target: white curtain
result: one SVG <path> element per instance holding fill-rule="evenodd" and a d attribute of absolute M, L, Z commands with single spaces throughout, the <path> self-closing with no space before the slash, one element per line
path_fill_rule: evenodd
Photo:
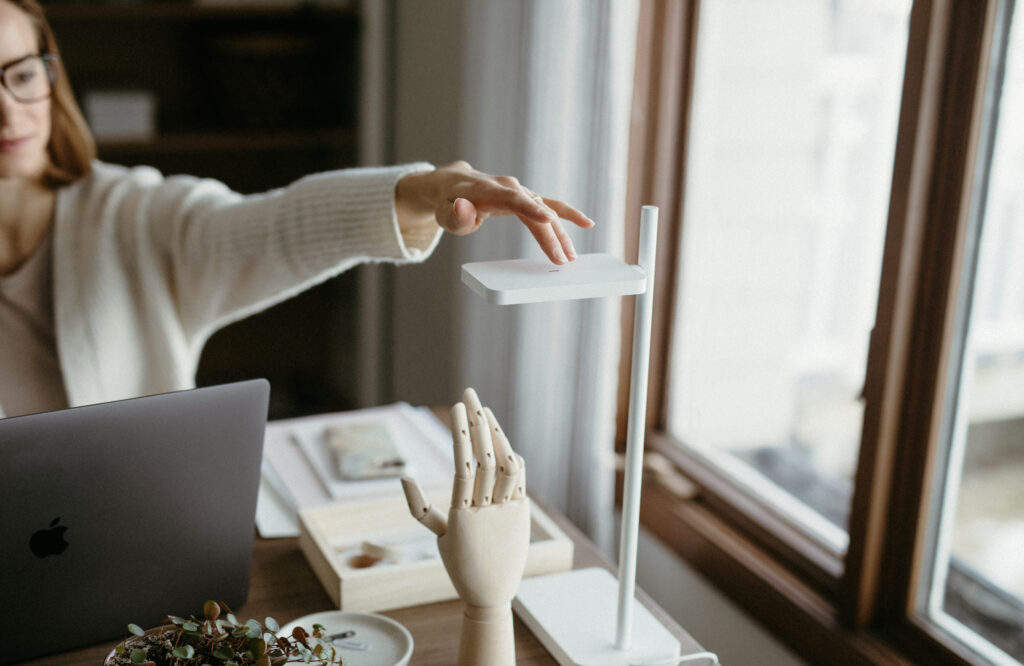
<path fill-rule="evenodd" d="M 578 252 L 622 253 L 628 134 L 637 21 L 637 0 L 465 0 L 462 35 L 464 51 L 460 106 L 462 132 L 460 154 L 484 172 L 515 175 L 530 189 L 573 203 L 598 223 L 592 231 L 570 229 Z M 498 415 L 516 450 L 526 458 L 528 490 L 564 512 L 608 553 L 613 543 L 614 440 L 619 332 L 619 298 L 514 306 L 494 306 L 464 288 L 456 290 L 461 386 L 473 386 Z M 542 256 L 530 235 L 516 222 L 490 224 L 458 246 L 459 262 Z"/>

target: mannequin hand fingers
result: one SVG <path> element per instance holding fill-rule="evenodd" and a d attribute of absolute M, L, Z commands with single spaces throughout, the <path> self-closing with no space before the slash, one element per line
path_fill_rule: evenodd
<path fill-rule="evenodd" d="M 519 471 L 514 490 L 512 494 L 512 499 L 522 499 L 526 497 L 526 481 L 525 462 L 522 457 L 517 454 L 517 458 L 519 462 Z"/>
<path fill-rule="evenodd" d="M 496 461 L 498 466 L 497 477 L 493 498 L 494 503 L 502 503 L 510 500 L 515 488 L 515 484 L 518 477 L 520 461 L 514 453 L 508 440 L 497 421 L 493 413 L 488 407 L 484 411 L 491 431 Z"/>
<path fill-rule="evenodd" d="M 447 530 L 447 521 L 442 513 L 426 500 L 419 485 L 414 479 L 407 477 L 402 477 L 401 482 L 411 515 L 415 518 L 438 536 L 444 536 Z"/>
<path fill-rule="evenodd" d="M 451 407 L 451 429 L 453 441 L 455 475 L 454 479 L 452 497 L 452 508 L 469 508 L 473 497 L 473 487 L 475 475 L 473 467 L 471 441 L 466 408 L 464 404 L 460 402 Z"/>
<path fill-rule="evenodd" d="M 471 387 L 464 391 L 463 398 L 466 408 L 473 451 L 477 461 L 476 476 L 473 495 L 475 505 L 479 507 L 490 505 L 492 499 L 496 465 L 489 425 L 481 403 L 475 391 Z"/>

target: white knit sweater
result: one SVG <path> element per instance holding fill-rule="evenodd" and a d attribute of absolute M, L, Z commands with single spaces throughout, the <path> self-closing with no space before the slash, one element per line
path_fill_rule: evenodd
<path fill-rule="evenodd" d="M 69 404 L 73 406 L 193 387 L 196 368 L 204 342 L 218 328 L 270 306 L 364 261 L 386 261 L 398 263 L 423 261 L 432 251 L 440 238 L 439 230 L 424 230 L 418 238 L 401 235 L 394 210 L 394 186 L 404 174 L 433 168 L 422 163 L 393 167 L 340 170 L 306 177 L 287 187 L 260 195 L 241 196 L 218 182 L 183 176 L 165 177 L 149 167 L 128 169 L 96 162 L 92 175 L 58 191 L 54 225 L 54 302 L 57 345 Z"/>

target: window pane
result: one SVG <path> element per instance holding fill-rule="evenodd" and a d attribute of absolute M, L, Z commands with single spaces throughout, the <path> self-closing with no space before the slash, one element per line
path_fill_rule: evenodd
<path fill-rule="evenodd" d="M 1024 117 L 1024 23 L 1019 14 L 1010 29 L 1004 77 L 994 90 L 998 115 L 988 121 L 996 126 L 990 161 L 974 195 L 983 198 L 977 254 L 961 306 L 970 310 L 963 333 L 962 355 L 956 358 L 958 383 L 951 395 L 947 463 L 933 510 L 935 529 L 933 573 L 921 595 L 925 613 L 993 662 L 1014 664 L 1024 661 L 1024 125 L 1019 120 Z"/>
<path fill-rule="evenodd" d="M 861 393 L 869 338 L 875 314 L 908 29 L 909 2 L 857 0 L 784 0 L 708 0 L 701 2 L 680 272 L 669 393 L 669 431 L 779 510 L 841 552 L 846 547 L 846 523 L 862 422 Z"/>

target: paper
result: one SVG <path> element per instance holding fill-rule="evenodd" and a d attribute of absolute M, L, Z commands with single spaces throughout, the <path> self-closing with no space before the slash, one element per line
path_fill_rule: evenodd
<path fill-rule="evenodd" d="M 329 424 L 381 422 L 386 426 L 407 460 L 408 474 L 424 485 L 452 478 L 454 465 L 450 434 L 428 410 L 424 414 L 407 405 L 400 404 L 396 410 L 389 407 L 368 409 L 337 415 Z M 399 478 L 394 478 L 348 481 L 340 479 L 334 473 L 334 462 L 322 441 L 323 421 L 298 424 L 292 427 L 291 434 L 325 490 L 333 499 L 341 499 L 372 496 L 401 489 Z"/>
<path fill-rule="evenodd" d="M 265 538 L 280 538 L 298 535 L 298 528 L 295 512 L 264 477 L 261 481 L 257 500 L 256 521 L 261 536 Z"/>
<path fill-rule="evenodd" d="M 264 446 L 263 470 L 256 519 L 260 535 L 266 538 L 297 536 L 299 532 L 297 513 L 299 509 L 332 502 L 402 493 L 400 481 L 395 478 L 348 481 L 339 480 L 333 473 L 333 463 L 321 443 L 323 428 L 328 425 L 376 422 L 385 424 L 409 461 L 411 471 L 422 484 L 450 483 L 454 463 L 449 431 L 429 409 L 412 407 L 405 402 L 387 406 L 274 421 L 267 425 Z"/>

